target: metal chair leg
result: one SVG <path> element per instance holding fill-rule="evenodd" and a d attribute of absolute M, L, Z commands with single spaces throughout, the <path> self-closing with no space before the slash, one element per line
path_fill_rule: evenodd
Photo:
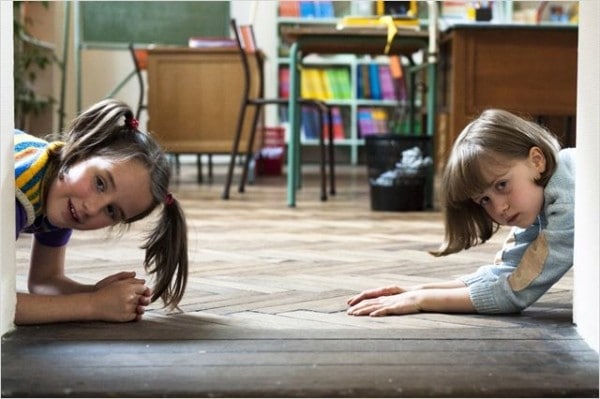
<path fill-rule="evenodd" d="M 244 165 L 241 178 L 238 189 L 238 192 L 243 193 L 245 189 L 245 185 L 247 180 L 248 171 L 251 159 L 253 155 L 254 143 L 258 126 L 258 122 L 260 114 L 262 110 L 262 104 L 255 104 L 255 111 L 252 122 L 252 126 L 248 141 L 246 156 L 244 161 Z"/>
<path fill-rule="evenodd" d="M 320 197 L 321 201 L 327 201 L 326 175 L 326 166 L 325 168 L 326 157 L 325 142 L 323 133 L 325 126 L 325 120 L 324 115 L 325 111 L 325 107 L 317 104 L 315 107 L 318 112 L 319 128 L 318 134 L 319 134 L 320 163 L 319 167 L 320 169 L 320 179 L 321 193 Z"/>
<path fill-rule="evenodd" d="M 328 145 L 329 153 L 329 161 L 330 177 L 329 175 L 330 181 L 330 195 L 336 195 L 335 182 L 335 155 L 333 127 L 333 123 L 331 107 L 327 107 L 328 119 L 328 137 L 329 141 Z"/>
<path fill-rule="evenodd" d="M 238 121 L 236 130 L 236 134 L 234 138 L 226 177 L 226 180 L 223 193 L 222 194 L 222 199 L 229 199 L 229 192 L 232 180 L 233 173 L 235 165 L 235 160 L 237 156 L 243 123 L 245 115 L 246 102 L 244 101 L 242 104 L 238 117 Z"/>

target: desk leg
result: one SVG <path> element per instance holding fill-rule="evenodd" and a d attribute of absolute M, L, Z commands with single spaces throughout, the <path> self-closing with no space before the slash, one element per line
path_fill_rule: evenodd
<path fill-rule="evenodd" d="M 296 203 L 296 193 L 298 185 L 299 164 L 300 131 L 298 101 L 300 84 L 299 80 L 298 57 L 298 50 L 297 43 L 293 43 L 290 49 L 290 73 L 289 112 L 290 133 L 288 142 L 287 161 L 287 194 L 288 206 L 295 207 Z"/>
<path fill-rule="evenodd" d="M 430 59 L 427 68 L 428 77 L 427 108 L 427 129 L 426 133 L 431 139 L 431 158 L 435 161 L 437 150 L 434 145 L 435 141 L 436 127 L 435 125 L 437 112 L 436 107 L 437 100 L 436 96 L 437 92 L 437 77 L 436 73 L 437 67 L 436 59 Z M 428 183 L 426 189 L 426 209 L 434 209 L 434 179 L 435 175 L 434 166 L 432 166 L 431 171 L 428 177 Z"/>

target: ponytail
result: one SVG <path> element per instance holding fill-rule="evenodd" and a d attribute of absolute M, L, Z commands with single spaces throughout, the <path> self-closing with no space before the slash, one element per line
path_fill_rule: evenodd
<path fill-rule="evenodd" d="M 187 235 L 187 227 L 183 211 L 178 201 L 169 193 L 166 198 L 161 215 L 153 231 L 148 235 L 146 243 L 141 247 L 146 251 L 144 266 L 147 272 L 156 275 L 152 302 L 161 297 L 165 305 L 171 309 L 176 308 L 184 293 L 187 282 L 188 266 Z"/>

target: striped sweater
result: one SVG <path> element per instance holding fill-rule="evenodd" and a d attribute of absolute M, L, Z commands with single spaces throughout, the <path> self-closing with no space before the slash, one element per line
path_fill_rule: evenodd
<path fill-rule="evenodd" d="M 70 236 L 70 230 L 59 229 L 51 225 L 42 214 L 42 184 L 48 165 L 49 151 L 58 149 L 62 146 L 63 142 L 53 142 L 49 143 L 46 141 L 18 130 L 14 130 L 14 139 L 15 179 L 15 194 L 17 202 L 17 236 L 22 231 L 32 233 L 38 233 L 55 232 L 58 237 L 51 238 L 50 236 L 43 237 L 38 234 L 35 236 L 41 241 L 50 245 L 64 244 Z M 22 221 L 19 216 L 22 212 L 25 216 Z"/>

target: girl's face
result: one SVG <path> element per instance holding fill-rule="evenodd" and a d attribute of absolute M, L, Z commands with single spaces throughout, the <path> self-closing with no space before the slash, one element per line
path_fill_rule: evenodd
<path fill-rule="evenodd" d="M 535 180 L 545 171 L 546 165 L 545 156 L 539 147 L 532 147 L 528 159 L 511 161 L 510 167 L 496 167 L 483 171 L 490 186 L 483 192 L 472 198 L 477 204 L 481 205 L 490 217 L 496 222 L 502 225 L 515 226 L 525 228 L 534 223 L 543 206 L 544 198 L 544 188 L 536 184 Z"/>
<path fill-rule="evenodd" d="M 71 166 L 62 177 L 55 180 L 50 187 L 45 207 L 46 216 L 54 226 L 82 230 L 91 230 L 111 226 L 140 214 L 152 205 L 152 197 L 150 187 L 150 175 L 143 165 L 137 161 L 133 160 L 117 162 L 104 157 L 93 157 Z"/>

